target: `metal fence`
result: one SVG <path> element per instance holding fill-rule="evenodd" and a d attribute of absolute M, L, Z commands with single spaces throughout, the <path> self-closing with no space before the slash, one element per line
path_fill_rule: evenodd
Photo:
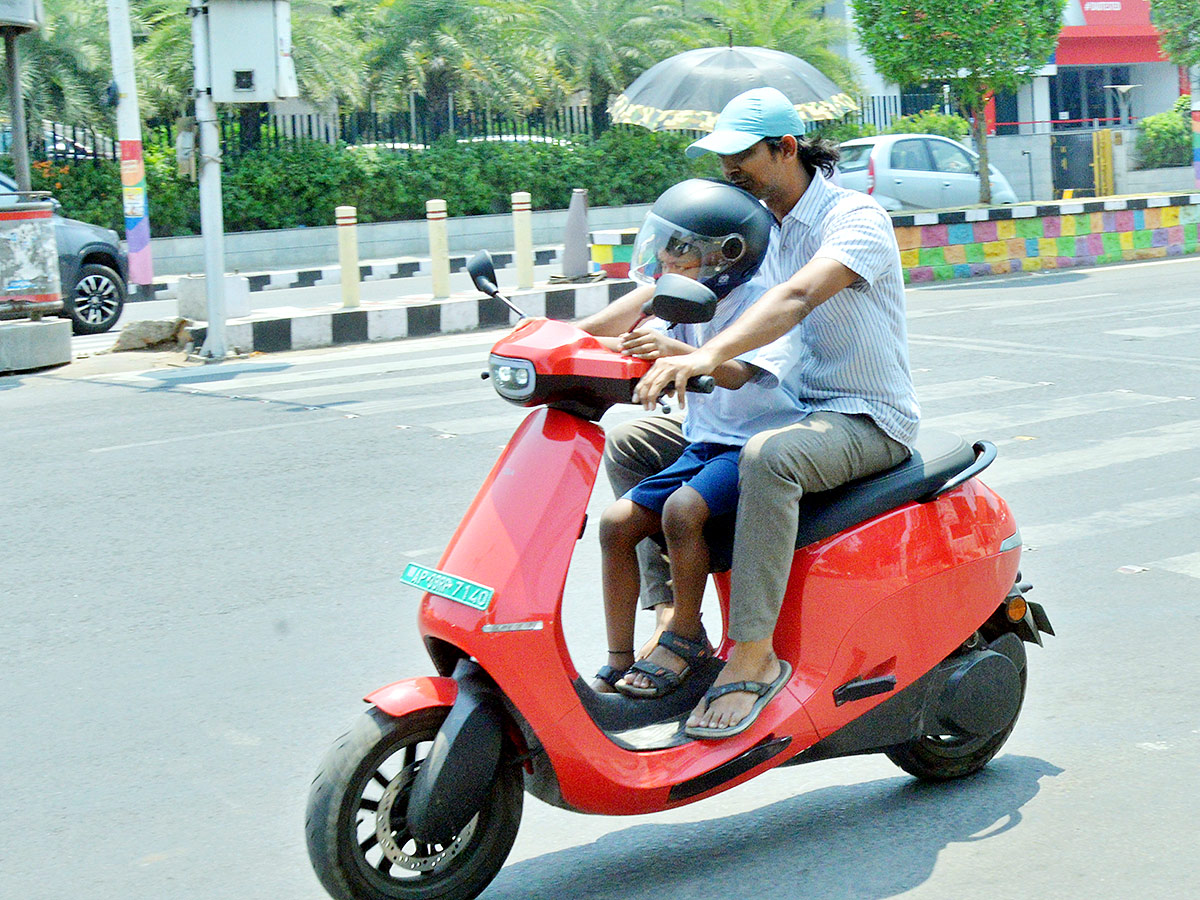
<path fill-rule="evenodd" d="M 223 158 L 235 158 L 257 149 L 294 147 L 307 142 L 369 146 L 392 151 L 420 150 L 428 146 L 439 132 L 464 141 L 484 140 L 546 142 L 593 134 L 591 110 L 586 104 L 552 110 L 537 110 L 526 116 L 512 117 L 487 111 L 446 109 L 438 124 L 432 126 L 423 101 L 417 98 L 407 112 L 352 111 L 335 114 L 275 114 L 264 106 L 222 110 L 218 121 Z M 120 159 L 119 144 L 110 137 L 90 128 L 46 123 L 40 135 L 31 136 L 31 159 L 60 161 Z M 934 93 L 860 97 L 860 109 L 846 119 L 884 131 L 896 117 L 943 105 L 942 95 Z M 176 122 L 163 120 L 149 122 L 142 133 L 144 145 L 173 151 L 178 130 Z M 8 151 L 9 132 L 0 130 L 0 152 Z"/>

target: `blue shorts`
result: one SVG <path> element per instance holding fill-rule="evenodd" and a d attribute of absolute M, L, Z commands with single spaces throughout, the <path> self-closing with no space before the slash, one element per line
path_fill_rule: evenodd
<path fill-rule="evenodd" d="M 654 475 L 647 477 L 626 494 L 625 498 L 660 515 L 669 496 L 685 484 L 700 494 L 713 517 L 736 511 L 738 499 L 738 463 L 741 447 L 699 442 L 689 444 L 676 462 Z"/>

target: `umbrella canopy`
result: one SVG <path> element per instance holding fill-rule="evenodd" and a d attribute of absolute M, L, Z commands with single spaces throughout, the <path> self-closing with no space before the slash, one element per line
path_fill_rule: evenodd
<path fill-rule="evenodd" d="M 747 90 L 758 87 L 775 87 L 791 100 L 802 120 L 809 121 L 837 119 L 859 106 L 833 82 L 810 64 L 790 54 L 764 48 L 734 46 L 691 50 L 666 59 L 647 70 L 608 105 L 613 123 L 640 125 L 654 131 L 675 130 L 712 130 L 720 111 L 729 100 Z"/>

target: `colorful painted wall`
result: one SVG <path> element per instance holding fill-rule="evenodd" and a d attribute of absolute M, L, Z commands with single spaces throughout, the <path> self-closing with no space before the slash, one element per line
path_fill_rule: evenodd
<path fill-rule="evenodd" d="M 1200 252 L 1200 193 L 1120 199 L 1102 199 L 943 212 L 892 213 L 906 281 L 913 283 L 1095 265 L 1129 260 L 1162 258 Z M 612 278 L 627 278 L 636 229 L 592 233 L 592 262 Z"/>

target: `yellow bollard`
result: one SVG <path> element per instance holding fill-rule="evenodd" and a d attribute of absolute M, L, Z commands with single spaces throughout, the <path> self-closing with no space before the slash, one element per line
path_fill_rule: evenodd
<path fill-rule="evenodd" d="M 356 225 L 357 225 L 356 208 L 352 206 L 340 206 L 335 208 L 335 219 L 337 226 L 343 304 L 344 308 L 357 308 L 360 304 L 360 274 Z"/>
<path fill-rule="evenodd" d="M 523 289 L 532 288 L 534 283 L 534 258 L 532 230 L 531 195 L 527 192 L 516 192 L 511 195 L 513 219 L 515 258 L 518 288 Z"/>
<path fill-rule="evenodd" d="M 427 201 L 426 206 L 431 262 L 432 288 L 434 299 L 449 298 L 449 283 L 450 273 L 446 219 L 446 202 L 441 199 L 432 199 Z"/>

